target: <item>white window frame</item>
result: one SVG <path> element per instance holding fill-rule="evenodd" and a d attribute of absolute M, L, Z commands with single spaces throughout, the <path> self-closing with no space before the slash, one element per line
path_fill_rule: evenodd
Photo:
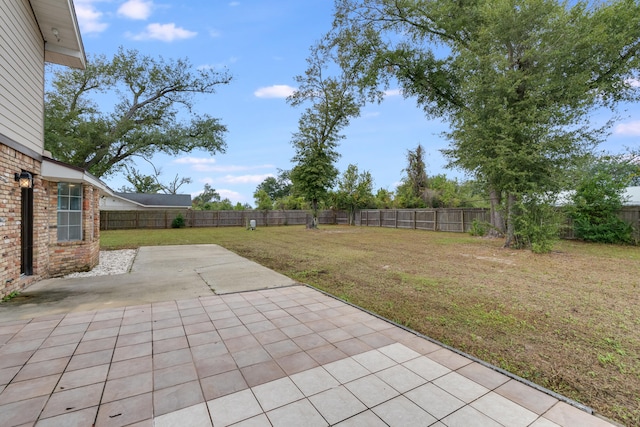
<path fill-rule="evenodd" d="M 58 187 L 57 212 L 57 238 L 59 242 L 81 241 L 83 233 L 82 226 L 83 187 L 81 183 L 59 182 Z"/>

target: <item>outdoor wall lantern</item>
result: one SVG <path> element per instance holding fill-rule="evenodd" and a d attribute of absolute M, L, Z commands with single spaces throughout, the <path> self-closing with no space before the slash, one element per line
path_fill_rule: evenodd
<path fill-rule="evenodd" d="M 33 187 L 33 178 L 31 174 L 28 172 L 24 171 L 20 173 L 15 173 L 15 181 L 19 182 L 19 187 L 28 189 Z"/>

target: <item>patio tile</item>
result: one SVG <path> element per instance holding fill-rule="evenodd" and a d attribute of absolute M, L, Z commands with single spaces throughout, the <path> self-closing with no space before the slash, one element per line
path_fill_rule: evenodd
<path fill-rule="evenodd" d="M 34 353 L 34 350 L 24 352 L 7 354 L 0 357 L 0 369 L 17 366 L 21 366 L 29 360 Z"/>
<path fill-rule="evenodd" d="M 373 333 L 365 335 L 358 337 L 359 339 L 368 345 L 373 348 L 378 348 L 393 344 L 395 341 L 382 334 L 378 332 L 373 332 Z"/>
<path fill-rule="evenodd" d="M 162 415 L 168 413 L 205 402 L 199 382 L 196 380 L 194 381 L 182 383 L 174 386 L 157 390 L 153 394 L 153 398 L 154 416 Z"/>
<path fill-rule="evenodd" d="M 156 329 L 154 328 L 152 333 L 154 341 L 172 338 L 177 337 L 184 336 L 186 335 L 184 329 L 182 325 L 178 326 L 161 329 Z"/>
<path fill-rule="evenodd" d="M 355 416 L 345 420 L 337 424 L 336 423 L 336 427 L 387 427 L 388 425 L 379 418 L 375 413 L 370 410 L 368 410 Z"/>
<path fill-rule="evenodd" d="M 347 358 L 348 356 L 332 344 L 328 344 L 308 350 L 307 353 L 317 362 L 322 365 Z"/>
<path fill-rule="evenodd" d="M 275 309 L 277 310 L 266 311 L 268 312 L 263 312 L 263 315 L 267 318 L 273 320 L 273 319 L 277 319 L 282 317 L 286 317 L 291 316 L 285 310 L 281 309 Z"/>
<path fill-rule="evenodd" d="M 398 396 L 400 394 L 395 389 L 374 375 L 369 375 L 346 384 L 345 387 L 363 403 L 369 408 L 371 408 L 381 403 Z"/>
<path fill-rule="evenodd" d="M 41 416 L 37 424 L 38 427 L 51 427 L 74 426 L 89 426 L 93 425 L 98 410 L 98 406 L 92 407 L 55 416 L 48 418 L 44 418 Z"/>
<path fill-rule="evenodd" d="M 136 396 L 111 402 L 101 405 L 98 411 L 98 415 L 96 421 L 96 425 L 101 427 L 122 426 L 132 424 L 141 421 L 152 419 L 153 415 L 153 404 L 151 392 L 145 394 Z"/>
<path fill-rule="evenodd" d="M 319 347 L 329 344 L 326 340 L 319 335 L 315 333 L 310 334 L 301 336 L 293 338 L 293 340 L 300 349 L 304 350 L 308 350 Z"/>
<path fill-rule="evenodd" d="M 223 329 L 218 329 L 218 332 L 225 341 L 229 339 L 235 338 L 247 335 L 250 335 L 250 331 L 243 325 L 239 325 L 241 326 L 236 326 Z"/>
<path fill-rule="evenodd" d="M 277 328 L 271 321 L 267 320 L 262 320 L 264 321 L 260 321 L 252 323 L 247 324 L 246 326 L 250 332 L 254 335 L 258 333 L 267 331 L 274 330 Z"/>
<path fill-rule="evenodd" d="M 32 362 L 37 362 L 69 356 L 73 354 L 78 344 L 72 343 L 74 344 L 69 344 L 41 349 L 37 350 L 28 361 Z"/>
<path fill-rule="evenodd" d="M 419 336 L 414 335 L 402 338 L 399 342 L 409 348 L 423 355 L 430 354 L 438 350 L 442 347 Z"/>
<path fill-rule="evenodd" d="M 230 371 L 200 379 L 200 383 L 204 394 L 204 398 L 208 401 L 246 389 L 249 387 L 246 382 L 240 371 L 236 369 Z"/>
<path fill-rule="evenodd" d="M 186 324 L 184 326 L 185 334 L 190 335 L 206 332 L 211 332 L 216 330 L 215 326 L 211 321 L 207 319 L 206 321 L 196 323 Z"/>
<path fill-rule="evenodd" d="M 258 402 L 251 391 L 248 389 L 208 401 L 207 404 L 214 426 L 227 426 L 232 424 L 255 416 L 263 412 Z"/>
<path fill-rule="evenodd" d="M 246 420 L 240 422 L 233 425 L 233 427 L 272 427 L 272 425 L 267 418 L 266 414 L 260 414 L 256 416 Z"/>
<path fill-rule="evenodd" d="M 117 362 L 113 362 L 110 366 L 108 376 L 108 380 L 111 380 L 124 377 L 132 376 L 140 373 L 152 371 L 153 367 L 152 358 L 151 356 L 144 356 L 142 357 L 129 359 Z"/>
<path fill-rule="evenodd" d="M 581 410 L 563 402 L 559 402 L 544 414 L 543 417 L 563 426 L 599 427 L 611 427 L 612 424 L 600 418 L 592 416 Z"/>
<path fill-rule="evenodd" d="M 248 385 L 251 387 L 284 377 L 286 374 L 282 369 L 274 360 L 269 361 L 246 367 L 240 369 Z"/>
<path fill-rule="evenodd" d="M 190 346 L 193 347 L 200 345 L 208 344 L 222 341 L 221 337 L 216 331 L 212 330 L 212 331 L 198 333 L 196 334 L 189 334 L 187 337 Z"/>
<path fill-rule="evenodd" d="M 471 406 L 486 415 L 504 425 L 516 427 L 524 427 L 528 425 L 538 418 L 538 415 L 504 397 L 492 392 L 483 396 L 477 400 L 471 403 Z"/>
<path fill-rule="evenodd" d="M 113 349 L 108 349 L 89 353 L 85 353 L 72 356 L 70 361 L 65 371 L 71 371 L 110 363 L 112 358 L 113 353 Z"/>
<path fill-rule="evenodd" d="M 162 415 L 154 417 L 153 423 L 155 427 L 174 427 L 180 425 L 194 427 L 212 427 L 211 420 L 207 408 L 206 403 L 201 403 Z"/>
<path fill-rule="evenodd" d="M 357 338 L 352 338 L 334 343 L 334 345 L 346 354 L 351 356 L 355 355 L 372 350 L 372 347 Z"/>
<path fill-rule="evenodd" d="M 112 360 L 114 362 L 151 355 L 152 353 L 152 342 L 146 342 L 144 343 L 136 344 L 128 346 L 118 347 L 115 349 L 114 354 Z"/>
<path fill-rule="evenodd" d="M 260 343 L 251 335 L 245 335 L 241 336 L 227 339 L 224 340 L 224 344 L 225 344 L 229 352 L 233 353 L 233 352 L 255 348 L 260 347 Z"/>
<path fill-rule="evenodd" d="M 368 370 L 351 358 L 347 358 L 338 361 L 323 365 L 324 369 L 326 370 L 342 384 L 352 381 L 370 374 Z"/>
<path fill-rule="evenodd" d="M 343 330 L 334 327 L 333 329 L 329 329 L 322 331 L 320 331 L 317 333 L 330 343 L 334 344 L 341 341 L 347 340 L 353 338 L 352 336 Z"/>
<path fill-rule="evenodd" d="M 275 359 L 280 366 L 287 374 L 287 375 L 291 375 L 318 366 L 317 362 L 307 354 L 303 352 L 301 352 L 288 355 Z"/>
<path fill-rule="evenodd" d="M 179 337 L 171 338 L 163 340 L 152 342 L 152 348 L 153 354 L 157 354 L 180 349 L 188 348 L 189 346 L 186 336 L 181 336 Z"/>
<path fill-rule="evenodd" d="M 51 394 L 61 376 L 59 375 L 52 375 L 11 383 L 0 393 L 0 405 L 4 405 L 18 401 Z"/>
<path fill-rule="evenodd" d="M 116 336 L 101 339 L 85 341 L 81 341 L 77 347 L 74 354 L 91 353 L 90 352 L 98 351 L 115 347 L 117 338 Z"/>
<path fill-rule="evenodd" d="M 185 327 L 189 325 L 196 324 L 200 324 L 205 322 L 211 325 L 213 325 L 207 313 L 203 310 L 201 314 L 192 315 L 187 317 L 182 317 L 182 323 Z"/>
<path fill-rule="evenodd" d="M 180 314 L 182 318 L 184 324 L 184 319 L 187 318 L 200 315 L 202 314 L 206 315 L 206 313 L 203 307 L 198 303 L 197 304 L 199 305 L 189 308 L 180 308 Z"/>
<path fill-rule="evenodd" d="M 67 390 L 73 388 L 106 381 L 109 366 L 108 364 L 96 366 L 63 373 L 57 385 L 56 390 Z"/>
<path fill-rule="evenodd" d="M 438 419 L 441 419 L 463 407 L 465 403 L 459 399 L 438 387 L 430 383 L 419 387 L 406 393 L 405 396 L 424 410 Z"/>
<path fill-rule="evenodd" d="M 152 372 L 145 372 L 120 378 L 108 380 L 107 381 L 104 386 L 104 391 L 102 399 L 102 403 L 118 400 L 153 391 L 153 376 Z"/>
<path fill-rule="evenodd" d="M 491 390 L 492 390 L 510 381 L 509 377 L 482 365 L 479 363 L 475 362 L 458 369 L 456 372 Z"/>
<path fill-rule="evenodd" d="M 153 355 L 153 364 L 154 370 L 158 369 L 162 369 L 187 363 L 192 363 L 193 360 L 190 349 L 186 348 Z"/>
<path fill-rule="evenodd" d="M 237 319 L 235 313 L 231 310 L 227 308 L 228 309 L 211 311 L 212 310 L 206 310 L 209 317 L 213 322 L 215 325 L 217 320 L 230 318 Z"/>
<path fill-rule="evenodd" d="M 262 332 L 254 333 L 254 337 L 263 345 L 269 344 L 287 339 L 288 337 L 278 329 L 275 329 Z"/>
<path fill-rule="evenodd" d="M 275 325 L 280 328 L 285 328 L 293 326 L 302 325 L 302 323 L 300 322 L 292 316 L 288 315 L 288 316 L 279 317 L 277 318 L 271 319 L 271 322 Z"/>
<path fill-rule="evenodd" d="M 197 380 L 198 378 L 195 366 L 193 363 L 189 362 L 184 364 L 172 366 L 162 369 L 155 369 L 153 372 L 153 386 L 154 390 L 159 390 L 164 388 L 191 381 Z"/>
<path fill-rule="evenodd" d="M 404 366 L 427 380 L 431 381 L 444 375 L 451 372 L 451 370 L 444 366 L 422 355 L 421 357 L 408 361 L 402 364 Z"/>
<path fill-rule="evenodd" d="M 335 424 L 366 410 L 365 405 L 361 402 L 343 386 L 333 388 L 309 397 L 308 399 L 323 417 L 331 424 Z"/>
<path fill-rule="evenodd" d="M 232 356 L 236 363 L 239 368 L 241 368 L 272 360 L 272 358 L 267 351 L 262 348 L 258 347 L 256 348 L 251 348 L 244 350 L 238 351 L 231 353 Z"/>
<path fill-rule="evenodd" d="M 372 350 L 363 353 L 357 354 L 352 356 L 352 358 L 366 368 L 369 372 L 375 372 L 386 369 L 397 364 L 394 361 L 377 350 Z"/>
<path fill-rule="evenodd" d="M 66 335 L 80 333 L 84 333 L 87 329 L 90 323 L 80 323 L 76 324 L 63 326 L 60 325 L 53 330 L 50 335 L 52 337 L 62 335 Z"/>
<path fill-rule="evenodd" d="M 2 415 L 2 422 L 12 426 L 18 426 L 23 424 L 28 425 L 34 423 L 38 417 L 48 398 L 48 396 L 42 396 L 34 398 L 21 400 L 0 406 L 0 412 Z"/>
<path fill-rule="evenodd" d="M 451 369 L 452 370 L 456 370 L 468 364 L 472 363 L 472 361 L 463 356 L 444 348 L 439 349 L 439 350 L 429 353 L 427 357 Z"/>
<path fill-rule="evenodd" d="M 307 397 L 338 386 L 341 384 L 321 366 L 315 368 L 309 369 L 290 376 L 290 378 L 302 392 Z"/>
<path fill-rule="evenodd" d="M 495 392 L 506 398 L 511 400 L 540 415 L 547 411 L 559 401 L 553 397 L 542 392 L 534 389 L 516 380 L 510 380 L 496 389 Z"/>
<path fill-rule="evenodd" d="M 119 327 L 111 327 L 113 328 L 98 329 L 85 332 L 82 341 L 87 341 L 100 339 L 104 338 L 115 337 L 119 334 Z"/>
<path fill-rule="evenodd" d="M 213 319 L 211 320 L 216 329 L 224 329 L 238 326 L 242 326 L 242 322 L 236 317 L 234 316 L 232 317 L 227 317 L 219 319 Z"/>
<path fill-rule="evenodd" d="M 286 334 L 289 338 L 293 338 L 309 334 L 315 332 L 303 324 L 296 324 L 296 325 L 281 327 L 281 331 Z"/>
<path fill-rule="evenodd" d="M 18 372 L 22 370 L 20 366 L 14 366 L 12 367 L 4 368 L 0 369 L 0 385 L 5 385 L 12 381 Z M 38 363 L 32 365 L 42 365 L 33 369 L 36 371 L 41 370 L 45 370 L 45 372 L 41 374 L 37 372 L 26 374 L 20 379 L 16 379 L 17 381 L 29 379 L 61 372 L 64 368 L 64 365 L 59 372 L 47 372 L 48 368 L 47 363 L 43 362 Z M 66 362 L 63 364 L 66 365 Z"/>
<path fill-rule="evenodd" d="M 133 324 L 122 325 L 120 329 L 120 334 L 123 335 L 148 331 L 152 331 L 152 323 L 153 322 L 149 321 L 142 322 Z"/>
<path fill-rule="evenodd" d="M 429 426 L 437 420 L 434 417 L 403 396 L 399 396 L 372 409 L 373 412 L 388 425 L 393 427 L 414 426 Z"/>
<path fill-rule="evenodd" d="M 251 314 L 241 315 L 237 317 L 240 319 L 243 324 L 248 325 L 253 323 L 266 321 L 267 319 L 264 315 L 258 312 L 256 311 L 258 310 L 252 309 L 255 311 Z"/>
<path fill-rule="evenodd" d="M 426 380 L 407 368 L 401 365 L 396 365 L 392 367 L 378 372 L 375 375 L 401 393 L 405 393 L 426 383 Z"/>
<path fill-rule="evenodd" d="M 380 352 L 384 354 L 398 363 L 403 363 L 421 356 L 419 353 L 399 343 L 395 343 L 390 345 L 385 346 L 378 349 Z"/>
<path fill-rule="evenodd" d="M 472 425 L 475 427 L 500 427 L 502 425 L 483 414 L 470 406 L 465 406 L 453 413 L 441 421 L 448 427 L 463 427 Z"/>
<path fill-rule="evenodd" d="M 150 330 L 146 331 L 143 331 L 135 333 L 127 334 L 120 334 L 117 339 L 116 346 L 119 347 L 127 346 L 144 343 L 152 341 L 152 334 Z"/>
<path fill-rule="evenodd" d="M 433 381 L 434 384 L 467 403 L 477 399 L 481 396 L 489 392 L 487 388 L 455 372 L 452 372 Z"/>
<path fill-rule="evenodd" d="M 290 404 L 271 411 L 266 414 L 273 427 L 287 427 L 294 426 L 317 427 L 324 427 L 329 425 L 325 419 L 320 414 L 309 401 L 305 399 Z"/>
<path fill-rule="evenodd" d="M 176 312 L 173 316 L 161 319 L 154 319 L 152 323 L 152 329 L 154 333 L 167 329 L 178 328 L 182 328 L 182 320 L 179 316 L 179 313 Z"/>
<path fill-rule="evenodd" d="M 199 378 L 204 378 L 226 372 L 237 368 L 235 361 L 229 353 L 211 357 L 205 357 L 201 359 L 194 359 L 194 362 Z"/>
<path fill-rule="evenodd" d="M 100 402 L 103 389 L 103 384 L 99 383 L 73 389 L 56 392 L 51 395 L 42 412 L 39 418 L 48 418 L 92 407 L 97 407 Z M 96 412 L 93 410 L 94 418 Z M 91 423 L 94 423 L 92 418 Z"/>
<path fill-rule="evenodd" d="M 192 347 L 191 350 L 192 356 L 194 361 L 208 358 L 221 355 L 228 354 L 228 350 L 226 346 L 221 342 L 213 343 L 202 345 L 196 347 Z"/>
<path fill-rule="evenodd" d="M 96 321 L 96 318 L 92 321 L 87 329 L 87 332 L 117 327 L 119 328 L 122 320 L 121 317 L 105 320 L 100 320 Z"/>
<path fill-rule="evenodd" d="M 273 358 L 277 358 L 296 353 L 302 351 L 294 341 L 289 339 L 267 344 L 263 346 L 265 350 L 269 352 Z"/>
<path fill-rule="evenodd" d="M 56 374 L 62 374 L 66 367 L 71 357 L 65 357 L 56 359 L 39 362 L 25 364 L 22 368 L 18 367 L 6 368 L 2 370 L 10 369 L 14 370 L 18 373 L 13 380 L 15 382 Z M 0 382 L 1 384 L 5 384 L 9 382 L 4 382 L 4 377 Z"/>
<path fill-rule="evenodd" d="M 290 378 L 286 377 L 251 388 L 254 394 L 264 411 L 266 412 L 304 398 L 302 393 Z"/>
<path fill-rule="evenodd" d="M 77 333 L 72 333 L 61 335 L 50 336 L 42 342 L 41 348 L 53 347 L 54 346 L 69 344 L 78 344 L 81 340 L 84 334 L 83 332 L 75 332 Z M 3 349 L 4 352 L 4 346 Z"/>

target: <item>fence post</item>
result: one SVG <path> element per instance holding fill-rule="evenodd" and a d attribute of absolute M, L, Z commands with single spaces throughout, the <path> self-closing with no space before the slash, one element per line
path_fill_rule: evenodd
<path fill-rule="evenodd" d="M 464 233 L 465 231 L 465 223 L 464 219 L 465 211 L 463 210 L 461 210 L 461 215 L 462 227 L 461 232 Z"/>
<path fill-rule="evenodd" d="M 394 217 L 394 228 L 398 229 L 398 210 L 396 209 L 394 209 L 395 216 Z"/>

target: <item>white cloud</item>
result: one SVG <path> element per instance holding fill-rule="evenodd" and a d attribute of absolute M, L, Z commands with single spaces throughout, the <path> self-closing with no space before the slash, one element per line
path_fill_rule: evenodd
<path fill-rule="evenodd" d="M 258 184 L 262 182 L 269 177 L 275 177 L 270 172 L 269 174 L 247 175 L 241 175 L 237 176 L 231 175 L 227 175 L 224 177 L 219 179 L 218 181 L 230 184 Z"/>
<path fill-rule="evenodd" d="M 631 122 L 618 124 L 614 130 L 614 134 L 618 135 L 633 136 L 640 136 L 640 120 L 636 120 Z"/>
<path fill-rule="evenodd" d="M 633 78 L 625 80 L 625 83 L 629 86 L 635 88 L 640 88 L 640 79 L 636 78 Z"/>
<path fill-rule="evenodd" d="M 129 0 L 122 4 L 121 4 L 117 11 L 118 15 L 122 16 L 126 18 L 137 20 L 146 20 L 151 14 L 152 9 L 153 5 L 151 1 L 139 0 Z"/>
<path fill-rule="evenodd" d="M 174 163 L 183 164 L 212 164 L 216 162 L 215 158 L 207 157 L 208 158 L 188 157 L 184 157 L 174 160 Z"/>
<path fill-rule="evenodd" d="M 75 9 L 82 34 L 99 33 L 105 31 L 109 27 L 107 23 L 101 21 L 103 13 L 97 10 L 93 4 L 93 0 L 75 0 Z"/>
<path fill-rule="evenodd" d="M 219 189 L 221 190 L 216 190 L 220 195 L 222 200 L 223 199 L 228 198 L 230 201 L 235 202 L 242 202 L 246 201 L 246 197 L 245 197 L 240 193 L 231 190 L 223 189 Z"/>
<path fill-rule="evenodd" d="M 399 89 L 390 89 L 383 92 L 386 97 L 396 96 L 400 96 L 402 95 L 402 91 Z"/>
<path fill-rule="evenodd" d="M 286 85 L 271 85 L 273 86 L 258 88 L 254 93 L 255 96 L 259 98 L 285 98 L 291 95 L 295 92 L 296 88 Z"/>
<path fill-rule="evenodd" d="M 197 32 L 190 31 L 180 27 L 176 27 L 175 23 L 164 24 L 152 23 L 147 26 L 144 32 L 134 35 L 129 33 L 128 36 L 135 40 L 158 40 L 167 42 L 171 42 L 175 40 L 188 39 L 196 36 Z"/>

